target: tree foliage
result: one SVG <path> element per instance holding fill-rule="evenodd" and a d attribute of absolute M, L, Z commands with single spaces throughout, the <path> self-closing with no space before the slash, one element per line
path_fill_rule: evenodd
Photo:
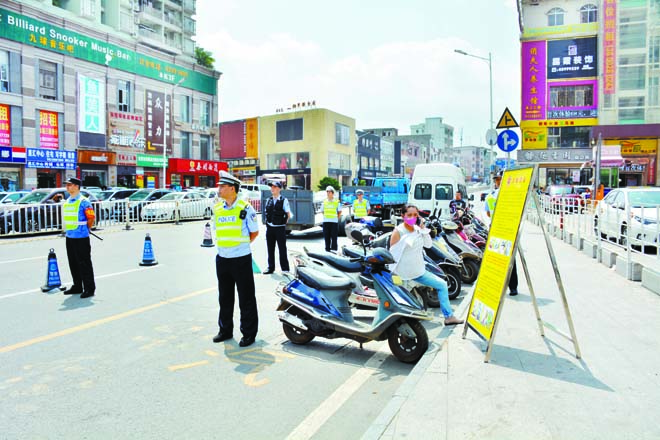
<path fill-rule="evenodd" d="M 213 70 L 214 66 L 215 60 L 210 51 L 206 51 L 203 47 L 195 47 L 195 57 L 197 64 L 208 68 Z"/>
<path fill-rule="evenodd" d="M 337 192 L 340 191 L 341 187 L 337 179 L 326 176 L 321 179 L 319 183 L 318 188 L 320 190 L 325 190 L 327 186 L 332 186 Z"/>

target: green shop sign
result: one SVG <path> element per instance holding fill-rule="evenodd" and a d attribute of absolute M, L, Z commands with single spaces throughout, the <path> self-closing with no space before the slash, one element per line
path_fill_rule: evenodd
<path fill-rule="evenodd" d="M 136 154 L 136 166 L 141 167 L 147 167 L 162 168 L 164 163 L 167 168 L 169 162 L 161 156 L 142 154 Z"/>
<path fill-rule="evenodd" d="M 171 84 L 176 84 L 183 78 L 181 86 L 215 96 L 217 90 L 217 81 L 215 77 L 211 76 L 166 62 L 159 59 L 140 54 L 134 51 L 55 26 L 45 22 L 4 9 L 0 8 L 0 37 L 70 56 L 87 61 L 162 81 Z"/>

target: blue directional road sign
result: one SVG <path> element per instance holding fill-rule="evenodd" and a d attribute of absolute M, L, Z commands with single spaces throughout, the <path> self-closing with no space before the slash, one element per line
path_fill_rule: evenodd
<path fill-rule="evenodd" d="M 519 137 L 514 131 L 510 130 L 504 130 L 498 135 L 497 142 L 498 148 L 504 152 L 510 152 L 514 150 L 518 147 L 519 143 Z"/>

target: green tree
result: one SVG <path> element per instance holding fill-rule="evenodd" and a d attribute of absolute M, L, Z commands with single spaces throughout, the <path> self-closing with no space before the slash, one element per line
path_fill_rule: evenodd
<path fill-rule="evenodd" d="M 213 57 L 211 52 L 206 50 L 201 47 L 195 47 L 195 57 L 197 64 L 208 68 L 213 69 L 215 60 Z"/>
<path fill-rule="evenodd" d="M 340 191 L 341 187 L 339 183 L 336 179 L 326 176 L 321 179 L 319 183 L 318 188 L 320 190 L 325 190 L 327 186 L 332 186 L 335 190 L 336 191 Z"/>

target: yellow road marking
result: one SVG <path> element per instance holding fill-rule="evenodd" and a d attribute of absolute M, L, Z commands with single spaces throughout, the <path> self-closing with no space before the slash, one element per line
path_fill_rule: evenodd
<path fill-rule="evenodd" d="M 170 371 L 176 371 L 180 370 L 194 367 L 208 364 L 209 362 L 208 360 L 204 360 L 202 361 L 186 364 L 177 365 L 168 367 L 169 372 Z"/>
<path fill-rule="evenodd" d="M 262 366 L 263 364 L 262 362 L 258 362 L 246 361 L 241 359 L 237 359 L 232 357 L 227 357 L 226 360 L 233 363 L 244 364 L 249 365 Z"/>
<path fill-rule="evenodd" d="M 254 387 L 259 387 L 267 384 L 271 381 L 270 380 L 266 378 L 259 380 L 257 380 L 256 376 L 261 371 L 256 371 L 260 369 L 255 367 L 255 372 L 247 374 L 244 380 L 244 382 L 247 386 Z"/>
<path fill-rule="evenodd" d="M 247 354 L 242 357 L 258 360 L 262 360 L 266 363 L 270 363 L 281 362 L 283 361 L 280 359 L 274 358 L 274 359 L 261 356 L 257 354 Z"/>
<path fill-rule="evenodd" d="M 217 286 L 196 291 L 153 304 L 128 311 L 97 320 L 49 334 L 21 342 L 16 344 L 0 347 L 0 353 L 5 353 L 68 335 L 92 328 L 122 319 L 142 313 L 170 304 L 182 301 L 217 289 Z"/>
<path fill-rule="evenodd" d="M 216 357 L 219 356 L 219 353 L 216 352 L 211 350 L 206 350 L 205 353 L 206 354 L 210 356 Z"/>

